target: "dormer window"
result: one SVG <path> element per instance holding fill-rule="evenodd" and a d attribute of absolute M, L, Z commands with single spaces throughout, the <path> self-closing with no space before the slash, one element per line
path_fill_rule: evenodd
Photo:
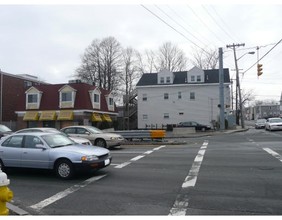
<path fill-rule="evenodd" d="M 95 88 L 97 89 L 91 90 L 89 92 L 92 104 L 93 109 L 100 109 L 101 107 L 100 101 L 101 99 L 101 90 L 100 92 L 99 88 Z"/>
<path fill-rule="evenodd" d="M 170 77 L 166 77 L 166 83 L 171 83 L 171 82 L 170 78 L 171 79 Z"/>
<path fill-rule="evenodd" d="M 30 104 L 34 104 L 38 103 L 38 94 L 29 94 L 27 95 L 28 99 L 27 97 L 27 103 Z"/>
<path fill-rule="evenodd" d="M 59 101 L 60 99 L 59 107 L 62 108 L 74 108 L 75 99 L 76 95 L 76 90 L 71 87 L 72 86 L 66 85 L 59 90 L 60 97 Z"/>
<path fill-rule="evenodd" d="M 39 109 L 42 93 L 43 92 L 41 92 L 34 87 L 29 88 L 26 92 L 26 109 Z"/>
<path fill-rule="evenodd" d="M 73 101 L 72 98 L 72 92 L 62 92 L 61 98 L 62 97 L 61 101 L 64 102 L 72 102 Z"/>
<path fill-rule="evenodd" d="M 108 108 L 109 111 L 114 111 L 114 100 L 112 94 L 111 93 L 107 96 L 106 97 Z"/>
<path fill-rule="evenodd" d="M 197 75 L 197 82 L 201 82 L 201 75 Z"/>

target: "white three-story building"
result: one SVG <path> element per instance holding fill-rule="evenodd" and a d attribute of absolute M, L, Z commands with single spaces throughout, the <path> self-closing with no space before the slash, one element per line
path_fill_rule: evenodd
<path fill-rule="evenodd" d="M 219 115 L 219 69 L 203 70 L 195 67 L 188 71 L 174 72 L 163 70 L 158 73 L 143 74 L 137 85 L 138 103 L 138 128 L 142 129 L 150 127 L 155 128 L 161 128 L 167 125 L 174 125 L 184 121 L 194 121 L 205 124 L 211 125 L 212 121 L 218 121 Z M 230 105 L 230 78 L 228 69 L 224 69 L 224 100 L 226 113 Z"/>

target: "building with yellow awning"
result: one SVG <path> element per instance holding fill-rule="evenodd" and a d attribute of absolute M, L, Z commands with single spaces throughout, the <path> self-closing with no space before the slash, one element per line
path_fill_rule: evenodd
<path fill-rule="evenodd" d="M 103 129 L 108 128 L 113 126 L 117 116 L 118 112 L 114 102 L 114 95 L 109 91 L 90 84 L 85 83 L 75 80 L 65 84 L 33 85 L 30 87 L 23 93 L 19 97 L 20 100 L 18 110 L 16 113 L 18 118 L 17 123 L 17 129 L 20 129 L 28 127 L 53 127 L 59 129 L 67 126 L 76 125 L 91 125 Z"/>

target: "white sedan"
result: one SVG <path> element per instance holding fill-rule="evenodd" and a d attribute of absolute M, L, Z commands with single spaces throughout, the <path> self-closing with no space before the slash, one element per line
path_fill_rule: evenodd
<path fill-rule="evenodd" d="M 268 118 L 265 124 L 265 130 L 273 131 L 274 130 L 282 130 L 282 119 L 280 118 Z"/>

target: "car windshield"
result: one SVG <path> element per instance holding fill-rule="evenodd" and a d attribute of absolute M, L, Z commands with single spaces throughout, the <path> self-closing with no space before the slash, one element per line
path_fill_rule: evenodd
<path fill-rule="evenodd" d="M 10 130 L 7 126 L 3 125 L 0 125 L 0 132 L 11 132 L 11 128 Z"/>
<path fill-rule="evenodd" d="M 66 146 L 70 145 L 74 145 L 76 143 L 74 142 L 66 136 L 62 134 L 58 133 L 58 134 L 53 133 L 55 134 L 51 134 L 43 135 L 42 137 L 46 143 L 47 143 L 49 147 L 53 148 Z"/>
<path fill-rule="evenodd" d="M 258 118 L 257 123 L 265 123 L 267 121 L 264 119 L 259 119 Z"/>
<path fill-rule="evenodd" d="M 87 127 L 87 128 L 91 133 L 98 134 L 103 133 L 103 131 L 95 127 Z"/>
<path fill-rule="evenodd" d="M 272 118 L 274 119 L 270 119 L 268 120 L 272 123 L 275 123 L 282 122 L 282 119 L 278 118 Z"/>

